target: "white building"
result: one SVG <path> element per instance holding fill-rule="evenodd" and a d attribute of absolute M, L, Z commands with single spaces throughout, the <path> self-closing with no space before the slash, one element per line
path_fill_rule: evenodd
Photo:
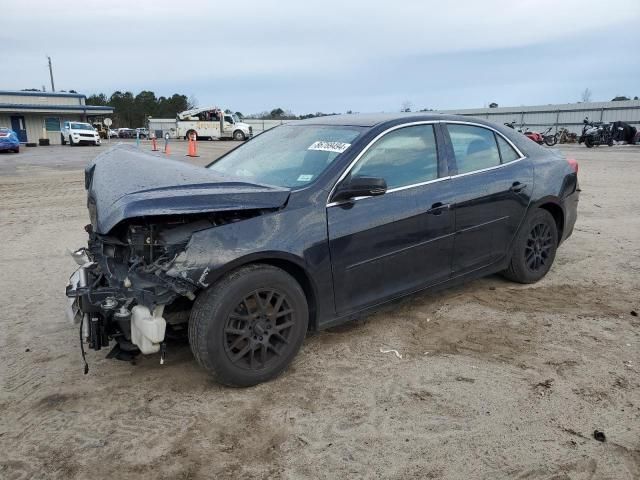
<path fill-rule="evenodd" d="M 22 143 L 38 144 L 40 139 L 48 139 L 51 144 L 61 144 L 60 127 L 63 121 L 68 120 L 92 122 L 99 121 L 104 117 L 113 114 L 113 108 L 104 106 L 89 106 L 85 104 L 85 95 L 74 93 L 60 93 L 21 91 L 0 91 L 0 127 L 8 127 L 16 132 Z"/>
<path fill-rule="evenodd" d="M 512 107 L 462 109 L 441 111 L 441 113 L 468 115 L 486 119 L 499 124 L 515 121 L 518 127 L 524 126 L 528 127 L 533 131 L 542 131 L 549 127 L 559 128 L 564 127 L 573 132 L 579 133 L 582 129 L 584 117 L 588 117 L 592 121 L 608 123 L 616 121 L 621 121 L 631 124 L 640 130 L 640 100 L 630 100 L 626 101 L 595 102 Z"/>

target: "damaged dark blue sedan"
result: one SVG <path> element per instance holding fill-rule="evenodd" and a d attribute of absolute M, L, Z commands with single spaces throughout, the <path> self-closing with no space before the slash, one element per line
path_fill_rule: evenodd
<path fill-rule="evenodd" d="M 280 126 L 250 140 L 204 168 L 173 161 L 122 146 L 103 153 L 85 169 L 90 221 L 88 245 L 73 254 L 79 265 L 67 288 L 70 315 L 80 326 L 82 339 L 96 350 L 115 342 L 113 357 L 158 353 L 164 359 L 166 339 L 184 332 L 197 362 L 223 384 L 247 387 L 273 378 L 285 369 L 297 353 L 308 330 L 319 330 L 349 320 L 405 295 L 499 272 L 515 282 L 530 283 L 541 279 L 551 268 L 558 246 L 572 233 L 578 207 L 578 163 L 505 127 L 470 117 L 406 114 L 327 116 Z"/>

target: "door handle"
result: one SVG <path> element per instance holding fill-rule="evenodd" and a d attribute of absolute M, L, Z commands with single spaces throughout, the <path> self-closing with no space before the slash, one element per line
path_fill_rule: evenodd
<path fill-rule="evenodd" d="M 428 214 L 437 215 L 441 215 L 443 211 L 447 210 L 450 208 L 450 204 L 444 204 L 441 202 L 437 202 L 432 205 L 430 209 L 428 209 L 426 213 Z"/>
<path fill-rule="evenodd" d="M 512 192 L 517 193 L 521 192 L 523 190 L 527 187 L 527 185 L 517 181 L 513 183 L 509 190 Z"/>

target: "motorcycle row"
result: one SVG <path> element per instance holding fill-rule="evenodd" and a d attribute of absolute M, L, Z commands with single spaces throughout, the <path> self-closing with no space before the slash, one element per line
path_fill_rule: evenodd
<path fill-rule="evenodd" d="M 541 145 L 544 144 L 552 146 L 558 143 L 584 143 L 586 147 L 590 148 L 600 145 L 606 145 L 611 146 L 616 142 L 625 142 L 631 144 L 635 142 L 637 132 L 636 128 L 624 122 L 618 121 L 608 124 L 601 122 L 591 122 L 587 116 L 583 121 L 584 125 L 580 137 L 575 133 L 569 132 L 566 128 L 562 127 L 554 134 L 550 133 L 553 127 L 550 127 L 543 132 L 538 132 L 530 131 L 528 127 L 523 129 L 524 125 L 516 129 L 516 122 L 514 121 L 503 124 L 510 128 L 514 129 L 523 134 L 533 141 Z"/>

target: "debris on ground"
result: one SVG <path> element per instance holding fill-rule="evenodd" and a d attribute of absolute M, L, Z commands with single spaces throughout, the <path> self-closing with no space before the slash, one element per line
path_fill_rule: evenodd
<path fill-rule="evenodd" d="M 597 441 L 604 442 L 606 441 L 606 437 L 604 433 L 604 432 L 598 430 L 594 430 L 593 436 Z"/>
<path fill-rule="evenodd" d="M 397 351 L 399 350 L 391 349 L 386 349 L 380 348 L 380 353 L 394 353 L 397 358 L 401 359 L 403 358 L 401 354 Z"/>
<path fill-rule="evenodd" d="M 475 383 L 475 379 L 466 377 L 458 376 L 456 377 L 456 381 L 459 381 L 469 383 Z"/>
<path fill-rule="evenodd" d="M 546 391 L 550 390 L 554 381 L 554 379 L 546 379 L 545 381 L 537 383 L 537 384 L 533 386 L 534 390 L 541 396 L 545 396 L 546 392 Z"/>
<path fill-rule="evenodd" d="M 638 315 L 637 311 L 633 310 L 631 310 L 630 313 L 631 316 L 637 317 Z"/>

